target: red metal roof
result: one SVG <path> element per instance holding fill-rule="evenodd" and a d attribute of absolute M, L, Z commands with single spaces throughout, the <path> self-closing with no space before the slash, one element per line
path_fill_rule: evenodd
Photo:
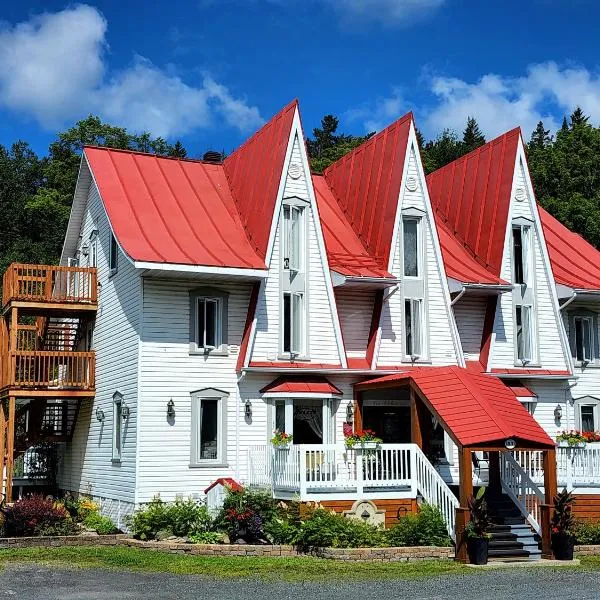
<path fill-rule="evenodd" d="M 313 174 L 312 178 L 330 268 L 343 275 L 357 277 L 373 277 L 380 278 L 385 277 L 394 278 L 386 269 L 380 267 L 378 262 L 367 250 L 350 224 L 323 176 Z"/>
<path fill-rule="evenodd" d="M 92 147 L 85 147 L 84 152 L 98 187 L 113 230 L 123 249 L 132 260 L 144 262 L 265 269 L 264 262 L 253 249 L 245 234 L 226 180 L 222 166 L 198 161 L 163 158 L 135 152 Z"/>
<path fill-rule="evenodd" d="M 274 361 L 253 361 L 249 363 L 249 368 L 284 369 L 327 369 L 325 370 L 334 369 L 340 369 L 342 368 L 341 364 L 334 364 L 307 362 L 296 362 Z"/>
<path fill-rule="evenodd" d="M 280 393 L 291 393 L 295 394 L 310 393 L 342 395 L 342 391 L 324 377 L 307 375 L 300 378 L 296 377 L 284 376 L 278 378 L 260 390 L 260 394 L 271 393 L 269 394 Z"/>
<path fill-rule="evenodd" d="M 522 368 L 511 368 L 507 369 L 497 368 L 492 368 L 490 372 L 493 374 L 504 375 L 520 375 L 536 377 L 537 376 L 545 376 L 568 377 L 572 375 L 569 371 L 565 370 L 532 369 Z"/>
<path fill-rule="evenodd" d="M 223 166 L 236 205 L 247 236 L 256 253 L 264 260 L 270 233 L 278 191 L 282 176 L 285 157 L 294 117 L 298 104 L 295 100 L 277 114 L 272 119 L 235 151 L 225 159 Z"/>
<path fill-rule="evenodd" d="M 515 395 L 517 397 L 537 397 L 537 395 L 531 390 L 525 386 L 518 380 L 510 381 L 512 380 L 508 380 L 503 382 Z"/>
<path fill-rule="evenodd" d="M 497 378 L 475 373 L 459 367 L 432 367 L 416 369 L 410 371 L 369 380 L 355 385 L 358 390 L 380 387 L 392 387 L 394 383 L 412 380 L 417 386 L 429 403 L 432 409 L 459 443 L 464 446 L 473 446 L 489 444 L 502 444 L 509 438 L 543 447 L 553 447 L 554 443 L 542 428 L 516 398 L 513 392 Z"/>
<path fill-rule="evenodd" d="M 427 181 L 432 204 L 437 220 L 446 224 L 448 231 L 468 254 L 495 277 L 499 278 L 517 150 L 520 137 L 520 129 L 516 128 L 429 175 Z M 463 267 L 450 264 L 461 277 L 475 278 L 482 276 L 465 272 Z"/>
<path fill-rule="evenodd" d="M 557 283 L 576 289 L 591 290 L 600 290 L 600 252 L 583 238 L 579 235 L 571 231 L 541 207 L 537 206 L 539 211 L 554 277 Z"/>
<path fill-rule="evenodd" d="M 405 160 L 412 117 L 412 113 L 409 113 L 337 161 L 325 170 L 323 175 L 347 221 L 369 255 L 374 258 L 380 269 L 387 270 Z"/>

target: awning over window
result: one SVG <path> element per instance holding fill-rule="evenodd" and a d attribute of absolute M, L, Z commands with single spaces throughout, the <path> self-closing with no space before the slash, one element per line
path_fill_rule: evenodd
<path fill-rule="evenodd" d="M 263 397 L 290 397 L 294 396 L 311 397 L 326 397 L 341 396 L 343 392 L 324 377 L 307 375 L 302 377 L 286 376 L 281 376 L 266 386 L 260 391 Z"/>
<path fill-rule="evenodd" d="M 503 449 L 506 439 L 513 439 L 519 444 L 530 447 L 551 448 L 555 445 L 553 441 L 517 399 L 513 391 L 496 377 L 471 372 L 459 367 L 432 367 L 412 370 L 365 381 L 355 385 L 355 389 L 359 391 L 381 388 L 392 388 L 403 383 L 408 384 L 413 383 L 430 410 L 443 425 L 447 432 L 463 447 L 494 446 Z"/>

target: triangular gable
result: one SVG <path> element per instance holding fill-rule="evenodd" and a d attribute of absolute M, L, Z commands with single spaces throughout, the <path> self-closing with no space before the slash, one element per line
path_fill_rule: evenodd
<path fill-rule="evenodd" d="M 449 231 L 473 258 L 493 275 L 499 278 L 501 267 L 517 150 L 521 134 L 520 129 L 516 128 L 429 175 L 427 179 L 431 201 L 437 217 L 446 225 Z"/>
<path fill-rule="evenodd" d="M 370 255 L 374 258 L 381 269 L 388 270 L 401 184 L 405 165 L 405 157 L 413 113 L 409 113 L 327 168 L 323 175 L 328 185 L 356 235 Z"/>
<path fill-rule="evenodd" d="M 223 167 L 244 228 L 252 246 L 259 256 L 264 260 L 267 254 L 272 222 L 292 126 L 298 103 L 294 100 L 277 114 L 255 134 L 224 160 Z"/>

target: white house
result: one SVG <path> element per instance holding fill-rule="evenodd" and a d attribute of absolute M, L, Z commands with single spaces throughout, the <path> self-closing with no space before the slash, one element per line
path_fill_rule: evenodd
<path fill-rule="evenodd" d="M 94 399 L 81 399 L 70 439 L 65 445 L 58 484 L 65 490 L 89 494 L 119 523 L 139 505 L 154 498 L 199 497 L 219 477 L 271 489 L 276 497 L 318 500 L 338 510 L 349 510 L 357 500 L 369 499 L 385 513 L 388 524 L 423 499 L 442 508 L 452 535 L 456 531 L 455 512 L 475 485 L 489 485 L 542 533 L 545 504 L 557 484 L 575 489 L 581 516 L 600 516 L 600 445 L 555 449 L 554 438 L 562 429 L 600 430 L 600 355 L 599 346 L 600 253 L 537 207 L 519 129 L 510 132 L 425 178 L 411 114 L 407 114 L 318 175 L 310 173 L 298 105 L 293 101 L 223 162 L 162 158 L 135 152 L 85 147 L 61 263 L 76 272 L 97 272 L 98 293 L 96 318 L 77 339 L 78 351 L 96 352 Z M 373 430 L 382 441 L 377 450 L 346 449 L 343 435 L 348 428 Z M 293 434 L 293 446 L 277 451 L 269 444 L 275 428 Z"/>

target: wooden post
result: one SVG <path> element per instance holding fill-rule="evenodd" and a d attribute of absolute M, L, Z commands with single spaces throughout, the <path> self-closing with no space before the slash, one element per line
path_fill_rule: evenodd
<path fill-rule="evenodd" d="M 467 448 L 459 448 L 459 498 L 461 508 L 468 508 L 468 499 L 473 493 L 473 484 L 472 463 L 471 450 Z"/>
<path fill-rule="evenodd" d="M 4 493 L 5 473 L 6 445 L 5 446 L 6 434 L 6 422 L 4 400 L 0 398 L 0 502 L 2 499 L 2 494 Z"/>
<path fill-rule="evenodd" d="M 469 561 L 467 549 L 467 537 L 465 529 L 469 521 L 470 517 L 468 508 L 456 507 L 455 528 L 456 547 L 455 556 L 455 561 L 466 563 L 470 562 Z"/>
<path fill-rule="evenodd" d="M 360 393 L 355 391 L 354 393 L 353 420 L 353 431 L 362 431 L 363 427 L 362 412 L 362 403 L 360 399 Z"/>
<path fill-rule="evenodd" d="M 423 449 L 423 432 L 421 426 L 421 421 L 419 417 L 419 412 L 417 404 L 418 400 L 415 393 L 414 389 L 410 388 L 410 403 L 411 425 L 411 442 L 419 446 L 419 448 Z"/>
<path fill-rule="evenodd" d="M 11 310 L 10 335 L 10 351 L 17 351 L 17 340 L 18 318 L 18 309 L 14 306 Z"/>
<path fill-rule="evenodd" d="M 542 558 L 553 558 L 551 543 L 551 518 L 554 498 L 557 493 L 557 474 L 556 451 L 554 448 L 543 451 L 543 458 L 545 503 L 541 505 L 540 511 L 542 542 Z"/>
<path fill-rule="evenodd" d="M 12 483 L 13 479 L 14 457 L 15 415 L 16 400 L 14 396 L 9 396 L 8 412 L 7 435 L 7 439 L 6 446 L 7 450 L 6 465 L 6 499 L 8 502 L 12 501 Z"/>

